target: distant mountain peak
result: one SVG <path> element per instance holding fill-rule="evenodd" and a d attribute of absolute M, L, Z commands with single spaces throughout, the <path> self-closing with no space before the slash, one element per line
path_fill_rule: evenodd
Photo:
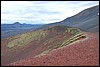
<path fill-rule="evenodd" d="M 12 24 L 20 25 L 22 23 L 16 22 Z"/>

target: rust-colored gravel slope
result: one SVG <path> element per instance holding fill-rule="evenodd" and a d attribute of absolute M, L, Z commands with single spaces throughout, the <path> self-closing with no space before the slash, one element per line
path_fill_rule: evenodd
<path fill-rule="evenodd" d="M 99 64 L 99 34 L 93 33 L 86 33 L 88 38 L 87 40 L 80 42 L 77 43 L 66 47 L 55 49 L 57 50 L 52 50 L 52 51 L 45 55 L 40 56 L 36 57 L 32 57 L 18 61 L 10 64 L 10 66 L 98 66 Z"/>

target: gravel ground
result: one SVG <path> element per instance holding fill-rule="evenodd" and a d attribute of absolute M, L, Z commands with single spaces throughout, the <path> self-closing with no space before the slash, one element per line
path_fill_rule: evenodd
<path fill-rule="evenodd" d="M 49 52 L 48 54 L 36 57 L 31 57 L 21 60 L 14 62 L 8 65 L 13 66 L 99 66 L 99 34 L 95 33 L 91 33 L 85 32 L 85 34 L 87 34 L 88 39 L 80 42 L 75 43 L 72 45 L 61 48 L 56 49 Z"/>

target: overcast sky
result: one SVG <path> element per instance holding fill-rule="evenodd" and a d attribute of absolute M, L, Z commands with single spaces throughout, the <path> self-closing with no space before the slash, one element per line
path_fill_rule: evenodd
<path fill-rule="evenodd" d="M 87 8 L 97 5 L 99 5 L 99 1 L 1 1 L 1 23 L 9 23 L 7 24 L 17 22 L 23 23 L 36 24 L 44 24 L 57 22 L 62 20 L 66 18 L 74 15 Z"/>

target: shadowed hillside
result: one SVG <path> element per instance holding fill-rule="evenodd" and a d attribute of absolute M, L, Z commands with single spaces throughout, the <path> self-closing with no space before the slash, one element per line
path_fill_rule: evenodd
<path fill-rule="evenodd" d="M 61 25 L 74 27 L 82 29 L 83 31 L 94 32 L 99 32 L 99 14 L 98 16 L 99 10 L 99 5 L 95 6 L 90 8 L 88 8 L 73 16 L 67 18 L 59 22 L 48 24 L 43 26 L 42 28 L 46 28 L 50 26 L 52 26 Z"/>

